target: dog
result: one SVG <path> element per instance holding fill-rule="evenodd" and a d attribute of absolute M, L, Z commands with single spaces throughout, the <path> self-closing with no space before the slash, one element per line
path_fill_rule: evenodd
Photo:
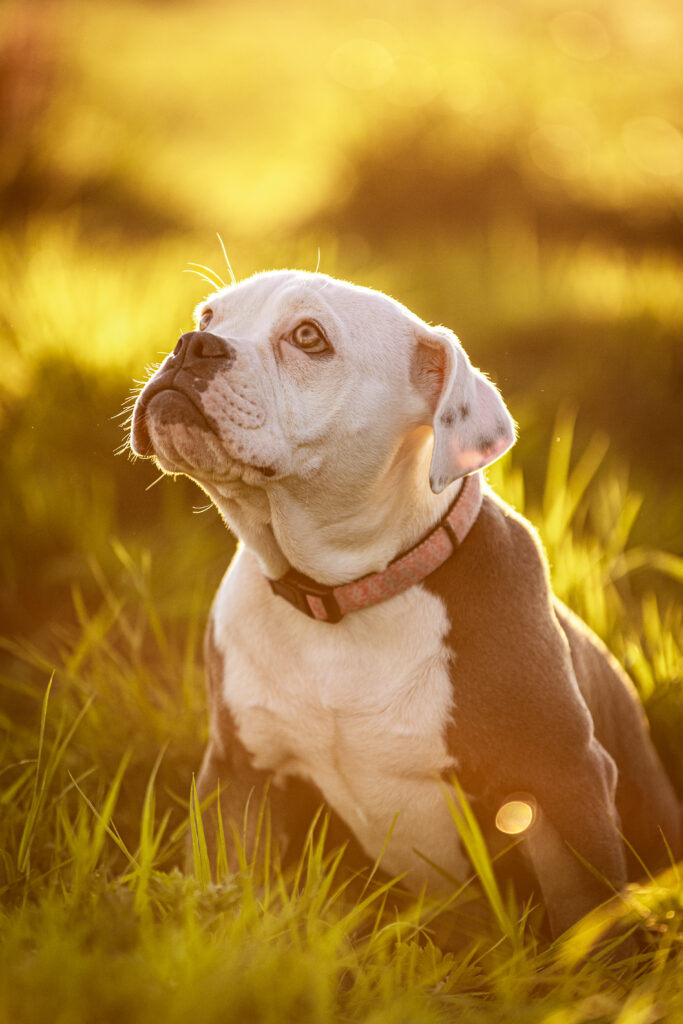
<path fill-rule="evenodd" d="M 137 455 L 153 457 L 164 472 L 191 476 L 209 496 L 239 541 L 237 553 L 217 592 L 205 638 L 211 734 L 196 788 L 202 801 L 219 786 L 224 835 L 236 827 L 253 836 L 257 795 L 268 788 L 274 826 L 284 850 L 314 806 L 323 801 L 347 827 L 370 862 L 383 852 L 382 867 L 415 890 L 441 891 L 472 871 L 452 815 L 454 777 L 472 803 L 488 840 L 515 830 L 545 905 L 551 932 L 556 937 L 642 870 L 635 857 L 655 871 L 681 852 L 680 807 L 653 747 L 633 685 L 607 649 L 551 592 L 546 560 L 534 528 L 490 491 L 480 473 L 515 443 L 515 426 L 496 387 L 473 366 L 451 330 L 430 326 L 385 294 L 317 273 L 272 270 L 211 294 L 195 311 L 196 329 L 185 334 L 139 393 L 133 412 L 130 446 Z M 521 828 L 505 827 L 505 809 L 523 808 Z M 207 833 L 214 851 L 216 823 Z"/>

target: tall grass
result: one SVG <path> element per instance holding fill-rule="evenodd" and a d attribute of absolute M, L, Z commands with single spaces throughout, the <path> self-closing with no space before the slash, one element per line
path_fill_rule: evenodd
<path fill-rule="evenodd" d="M 212 882 L 192 778 L 205 736 L 199 639 L 209 597 L 204 581 L 180 585 L 186 609 L 182 619 L 168 615 L 159 596 L 168 581 L 153 581 L 148 561 L 117 549 L 123 572 L 114 585 L 94 566 L 100 597 L 91 605 L 74 593 L 78 628 L 56 657 L 6 642 L 14 655 L 0 682 L 16 707 L 2 722 L 0 889 L 5 909 L 0 920 L 0 1019 L 15 1022 L 187 1019 L 204 1022 L 439 1021 L 619 1022 L 626 1024 L 675 1019 L 683 1000 L 680 965 L 683 888 L 678 867 L 628 890 L 623 899 L 589 917 L 554 945 L 544 939 L 539 905 L 519 906 L 497 883 L 493 866 L 463 795 L 456 790 L 451 811 L 476 870 L 442 904 L 403 893 L 400 879 L 354 878 L 345 873 L 342 854 L 327 843 L 325 817 L 314 820 L 298 867 L 285 872 L 277 861 L 266 806 L 262 808 L 260 842 L 251 861 L 220 862 L 219 882 Z M 551 450 L 543 505 L 532 513 L 548 546 L 557 591 L 586 616 L 618 654 L 626 654 L 648 705 L 658 699 L 669 723 L 681 714 L 680 655 L 670 610 L 660 614 L 651 595 L 641 605 L 624 586 L 634 565 L 678 573 L 678 562 L 627 546 L 638 500 L 618 480 L 599 471 L 602 442 L 595 442 L 572 464 L 570 440 Z M 521 508 L 525 503 L 523 474 L 509 457 L 490 472 L 496 488 Z M 620 961 L 605 936 L 616 919 L 639 934 L 640 952 Z M 195 871 L 177 870 L 190 830 Z M 680 746 L 668 751 L 680 771 Z M 566 423 L 559 436 L 572 436 Z"/>

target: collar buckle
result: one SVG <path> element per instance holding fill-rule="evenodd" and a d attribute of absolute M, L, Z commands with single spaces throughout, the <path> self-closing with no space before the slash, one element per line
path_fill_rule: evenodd
<path fill-rule="evenodd" d="M 307 579 L 305 583 L 298 580 L 290 573 L 277 580 L 268 579 L 272 592 L 282 597 L 299 610 L 314 620 L 336 623 L 342 619 L 342 612 L 334 594 L 334 588 Z M 322 605 L 326 617 L 322 618 L 315 614 L 307 598 L 308 595 L 317 599 Z"/>

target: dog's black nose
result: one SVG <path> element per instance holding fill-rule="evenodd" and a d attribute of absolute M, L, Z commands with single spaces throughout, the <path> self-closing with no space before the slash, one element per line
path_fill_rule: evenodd
<path fill-rule="evenodd" d="M 231 361 L 235 358 L 236 354 L 235 350 L 226 340 L 206 331 L 195 331 L 182 334 L 173 352 L 173 356 L 182 364 L 197 360 L 213 358 L 219 358 Z"/>

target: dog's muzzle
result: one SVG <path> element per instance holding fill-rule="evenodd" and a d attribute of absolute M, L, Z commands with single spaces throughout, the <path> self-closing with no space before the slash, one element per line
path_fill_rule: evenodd
<path fill-rule="evenodd" d="M 153 450 L 147 422 L 150 404 L 154 400 L 154 415 L 164 423 L 180 423 L 197 426 L 212 432 L 216 431 L 215 426 L 203 410 L 199 394 L 206 389 L 216 372 L 228 370 L 236 358 L 236 352 L 228 341 L 208 332 L 194 331 L 182 335 L 175 348 L 140 394 L 134 410 L 131 435 L 132 447 L 137 455 L 151 455 Z"/>

